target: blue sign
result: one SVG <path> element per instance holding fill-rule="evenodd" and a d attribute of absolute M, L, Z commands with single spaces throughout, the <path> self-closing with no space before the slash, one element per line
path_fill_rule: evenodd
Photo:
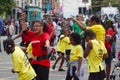
<path fill-rule="evenodd" d="M 2 32 L 4 24 L 2 19 L 0 17 L 0 34 L 2 34 Z"/>
<path fill-rule="evenodd" d="M 50 11 L 50 3 L 48 3 L 50 2 L 46 3 L 46 7 L 47 11 Z"/>

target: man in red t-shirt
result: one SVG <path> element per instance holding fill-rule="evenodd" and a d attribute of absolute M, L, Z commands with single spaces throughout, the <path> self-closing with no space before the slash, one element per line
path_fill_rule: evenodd
<path fill-rule="evenodd" d="M 109 80 L 110 76 L 111 63 L 112 57 L 112 52 L 111 41 L 113 37 L 114 33 L 113 29 L 111 28 L 107 25 L 106 26 L 106 33 L 105 37 L 106 35 L 105 40 L 105 46 L 107 50 L 109 56 L 106 60 L 105 58 L 106 68 L 106 80 Z"/>
<path fill-rule="evenodd" d="M 55 37 L 56 37 L 56 34 L 54 26 L 52 21 L 51 18 L 48 18 L 48 27 L 46 32 L 50 35 L 50 45 L 53 45 Z"/>

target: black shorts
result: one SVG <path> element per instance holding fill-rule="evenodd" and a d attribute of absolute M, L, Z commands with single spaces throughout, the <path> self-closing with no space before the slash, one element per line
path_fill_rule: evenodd
<path fill-rule="evenodd" d="M 62 54 L 60 55 L 64 56 L 64 53 L 63 53 L 59 51 L 57 51 L 58 55 Z"/>
<path fill-rule="evenodd" d="M 66 55 L 70 55 L 70 51 L 72 50 L 65 50 Z"/>
<path fill-rule="evenodd" d="M 31 64 L 37 75 L 36 78 L 36 80 L 42 80 L 40 79 L 45 80 L 49 80 L 49 67 L 40 65 L 38 64 Z"/>
<path fill-rule="evenodd" d="M 111 49 L 107 49 L 108 54 L 108 58 L 106 59 L 105 60 L 106 65 L 107 64 L 111 64 L 112 56 Z"/>
<path fill-rule="evenodd" d="M 90 73 L 89 78 L 88 80 L 104 80 L 105 76 L 105 71 L 103 69 L 103 71 L 92 73 Z"/>

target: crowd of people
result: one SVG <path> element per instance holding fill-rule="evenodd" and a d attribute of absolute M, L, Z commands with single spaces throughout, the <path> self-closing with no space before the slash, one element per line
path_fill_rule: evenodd
<path fill-rule="evenodd" d="M 75 17 L 67 18 L 69 19 L 63 18 L 57 18 L 51 19 L 53 18 L 49 17 L 46 19 L 33 21 L 31 25 L 29 25 L 26 19 L 26 14 L 25 12 L 21 13 L 21 17 L 20 21 L 17 21 L 13 23 L 13 21 L 7 21 L 7 26 L 5 30 L 4 29 L 6 36 L 7 34 L 7 38 L 3 43 L 5 52 L 12 55 L 13 67 L 12 72 L 15 72 L 19 74 L 18 79 L 19 80 L 41 80 L 39 79 L 45 80 L 49 80 L 49 74 L 50 66 L 52 69 L 56 69 L 57 62 L 61 60 L 60 65 L 58 69 L 58 71 L 66 71 L 63 68 L 64 61 L 66 61 L 66 65 L 68 68 L 65 80 L 72 80 L 73 77 L 74 79 L 75 80 L 82 80 L 83 75 L 83 71 L 84 71 L 82 66 L 83 58 L 87 59 L 88 63 L 88 69 L 89 75 L 88 80 L 104 80 L 106 77 L 106 80 L 110 80 L 111 64 L 112 60 L 115 60 L 116 56 L 116 47 L 115 49 L 116 43 L 116 39 L 120 36 L 116 36 L 120 34 L 118 34 L 119 23 L 118 22 L 117 27 L 113 20 L 107 20 L 103 22 L 102 21 L 98 16 L 94 15 L 85 21 L 84 22 L 83 16 L 84 15 L 80 14 Z M 50 65 L 51 49 L 52 51 L 51 47 L 54 47 L 57 54 L 55 62 L 53 65 Z M 19 47 L 16 46 L 14 40 L 18 38 L 20 36 L 22 40 Z M 13 37 L 14 34 L 17 34 L 17 36 Z M 28 67 L 30 67 L 30 70 L 28 70 Z M 105 64 L 104 66 L 104 62 L 105 60 Z"/>

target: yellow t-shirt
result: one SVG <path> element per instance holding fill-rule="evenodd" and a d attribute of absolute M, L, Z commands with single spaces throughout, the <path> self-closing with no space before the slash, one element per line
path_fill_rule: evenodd
<path fill-rule="evenodd" d="M 27 48 L 26 52 L 28 52 L 30 56 L 30 58 L 33 58 L 32 51 L 32 44 L 30 43 Z"/>
<path fill-rule="evenodd" d="M 71 49 L 70 48 L 69 42 L 70 43 L 69 37 L 66 36 L 62 34 L 62 35 L 59 37 L 63 39 L 59 39 L 59 40 L 56 46 L 56 50 L 61 52 L 64 53 L 65 53 L 66 48 L 67 49 Z"/>
<path fill-rule="evenodd" d="M 72 62 L 78 60 L 79 60 L 80 57 L 83 57 L 83 50 L 81 46 L 82 45 L 74 45 L 76 46 L 72 45 L 71 49 L 70 58 L 70 62 Z"/>
<path fill-rule="evenodd" d="M 96 37 L 97 39 L 102 41 L 105 42 L 105 30 L 103 26 L 101 25 L 94 25 L 90 27 L 86 27 L 87 29 L 91 29 L 96 35 Z"/>
<path fill-rule="evenodd" d="M 103 59 L 103 55 L 108 53 L 107 52 L 107 51 L 105 47 L 103 42 L 101 40 L 100 43 L 95 39 L 90 41 L 93 43 L 92 44 L 92 48 L 88 56 L 88 70 L 90 73 L 93 72 L 99 72 L 101 67 L 101 70 L 104 70 Z M 100 68 L 99 69 L 99 67 L 100 67 Z"/>
<path fill-rule="evenodd" d="M 70 38 L 66 36 L 64 40 L 65 40 L 65 50 L 70 50 L 71 49 Z"/>
<path fill-rule="evenodd" d="M 25 54 L 19 47 L 15 47 L 15 51 L 13 52 L 11 56 L 13 63 L 13 67 L 14 71 L 19 72 L 18 75 L 18 80 L 33 80 L 31 79 L 35 78 L 36 74 L 28 60 Z"/>

